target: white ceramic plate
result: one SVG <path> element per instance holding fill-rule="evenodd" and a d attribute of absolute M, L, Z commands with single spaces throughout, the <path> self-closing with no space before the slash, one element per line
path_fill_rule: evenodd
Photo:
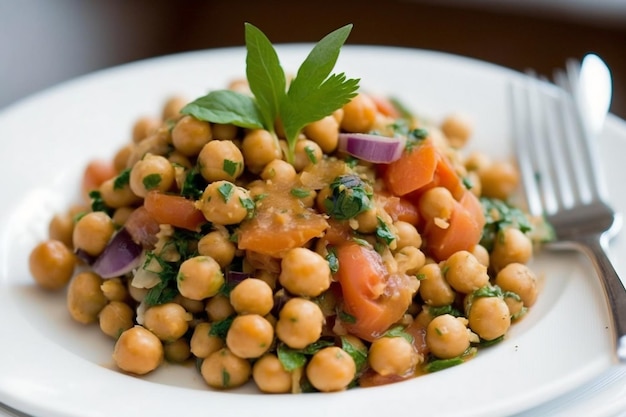
<path fill-rule="evenodd" d="M 402 383 L 332 394 L 270 396 L 257 394 L 253 389 L 218 393 L 207 389 L 194 368 L 166 365 L 144 379 L 115 372 L 111 359 L 112 343 L 96 327 L 75 324 L 65 311 L 64 294 L 47 294 L 35 287 L 28 273 L 27 258 L 31 248 L 46 235 L 47 223 L 54 212 L 62 210 L 76 198 L 79 174 L 88 160 L 95 157 L 110 158 L 118 147 L 129 138 L 131 125 L 141 115 L 158 114 L 165 99 L 175 93 L 193 99 L 211 89 L 222 88 L 232 79 L 244 75 L 245 51 L 239 48 L 190 53 L 150 60 L 96 73 L 47 91 L 13 106 L 0 115 L 0 148 L 3 189 L 0 265 L 0 401 L 35 415 L 56 416 L 169 416 L 181 412 L 190 417 L 212 415 L 300 416 L 341 415 L 400 415 L 408 412 L 423 415 L 501 416 L 529 409 L 564 394 L 612 370 L 611 331 L 602 292 L 586 260 L 574 254 L 538 255 L 534 266 L 546 279 L 539 301 L 523 321 L 515 325 L 506 340 L 463 365 Z M 451 111 L 468 113 L 476 125 L 473 146 L 500 158 L 510 154 L 509 115 L 507 111 L 507 84 L 519 74 L 488 64 L 443 54 L 405 49 L 351 46 L 343 49 L 337 69 L 360 79 L 364 90 L 396 96 L 417 112 L 437 120 Z M 626 171 L 620 156 L 626 153 L 626 124 L 611 116 L 602 138 L 602 154 L 612 190 L 618 190 L 626 181 Z M 278 53 L 287 72 L 294 71 L 310 49 L 310 45 L 281 46 Z M 626 208 L 626 195 L 614 192 L 614 204 L 622 213 Z M 613 244 L 614 253 L 626 253 L 626 243 L 622 235 Z M 618 271 L 625 272 L 624 258 L 615 260 Z"/>

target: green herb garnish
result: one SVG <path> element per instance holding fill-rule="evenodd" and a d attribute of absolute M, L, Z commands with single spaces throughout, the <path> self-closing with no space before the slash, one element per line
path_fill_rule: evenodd
<path fill-rule="evenodd" d="M 234 192 L 234 187 L 233 183 L 225 182 L 223 183 L 216 188 L 218 188 L 218 192 L 221 196 L 224 202 L 228 203 Z"/>
<path fill-rule="evenodd" d="M 529 233 L 532 229 L 531 223 L 525 214 L 519 209 L 508 204 L 502 200 L 491 198 L 481 197 L 480 201 L 482 205 L 486 221 L 480 243 L 483 246 L 489 251 L 493 250 L 494 243 L 500 232 L 508 227 L 513 227 L 517 228 L 524 233 Z"/>
<path fill-rule="evenodd" d="M 338 272 L 339 268 L 339 260 L 338 260 L 335 248 L 329 247 L 328 250 L 326 257 L 325 257 L 329 265 L 330 269 L 333 274 Z"/>
<path fill-rule="evenodd" d="M 370 198 L 373 194 L 371 187 L 366 184 L 357 175 L 351 174 L 339 176 L 329 185 L 331 193 L 324 201 L 324 205 L 328 214 L 332 217 L 339 220 L 348 220 L 367 210 L 371 207 L 371 202 Z"/>
<path fill-rule="evenodd" d="M 143 184 L 146 189 L 147 190 L 151 190 L 157 188 L 161 182 L 162 178 L 160 174 L 154 173 L 155 174 L 150 174 L 144 177 L 142 181 Z"/>
<path fill-rule="evenodd" d="M 239 163 L 232 161 L 233 160 L 224 159 L 223 164 L 223 171 L 229 175 L 229 176 L 234 177 L 239 167 Z"/>
<path fill-rule="evenodd" d="M 308 189 L 300 188 L 293 188 L 290 190 L 290 194 L 297 198 L 305 198 L 309 196 L 310 195 L 310 191 Z"/>
<path fill-rule="evenodd" d="M 264 33 L 250 23 L 245 23 L 245 36 L 247 52 L 246 63 L 246 76 L 254 98 L 232 91 L 222 90 L 213 92 L 192 102 L 183 108 L 181 113 L 190 114 L 199 119 L 217 123 L 227 123 L 246 128 L 264 128 L 272 134 L 278 146 L 275 124 L 279 119 L 282 123 L 288 146 L 287 159 L 290 163 L 294 163 L 295 145 L 301 130 L 308 124 L 329 115 L 347 103 L 355 96 L 359 86 L 359 79 L 347 79 L 345 74 L 330 74 L 337 60 L 340 50 L 352 29 L 352 25 L 347 25 L 334 31 L 326 36 L 314 47 L 298 70 L 295 78 L 291 80 L 288 89 L 285 74 L 275 49 Z"/>
<path fill-rule="evenodd" d="M 118 190 L 122 189 L 129 184 L 130 178 L 130 174 L 131 170 L 132 169 L 128 168 L 121 172 L 116 176 L 114 180 L 113 185 L 114 190 Z"/>
<path fill-rule="evenodd" d="M 384 222 L 382 218 L 377 216 L 378 225 L 375 232 L 376 236 L 388 245 L 392 243 L 396 238 L 393 232 L 390 230 L 389 225 Z"/>
<path fill-rule="evenodd" d="M 367 348 L 362 348 L 358 347 L 351 343 L 347 337 L 341 336 L 341 348 L 352 357 L 355 363 L 356 367 L 356 371 L 357 375 L 362 371 L 367 363 L 367 357 L 368 353 Z"/>
<path fill-rule="evenodd" d="M 198 166 L 195 166 L 186 173 L 185 179 L 181 188 L 180 194 L 185 197 L 190 198 L 197 200 L 201 197 L 208 183 L 201 174 Z"/>

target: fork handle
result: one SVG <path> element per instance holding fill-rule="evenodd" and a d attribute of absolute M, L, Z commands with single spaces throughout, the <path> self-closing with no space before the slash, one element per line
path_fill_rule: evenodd
<path fill-rule="evenodd" d="M 597 234 L 577 237 L 572 243 L 589 257 L 601 281 L 608 303 L 612 319 L 615 338 L 617 359 L 621 362 L 626 363 L 626 289 L 608 256 L 608 234 Z"/>

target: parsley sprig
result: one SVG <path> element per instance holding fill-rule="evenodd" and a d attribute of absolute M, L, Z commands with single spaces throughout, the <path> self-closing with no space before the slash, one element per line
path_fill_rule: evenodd
<path fill-rule="evenodd" d="M 214 91 L 190 103 L 182 109 L 182 114 L 189 114 L 199 119 L 211 122 L 232 124 L 245 128 L 263 128 L 270 132 L 278 143 L 275 125 L 278 120 L 282 123 L 287 142 L 287 161 L 294 163 L 295 146 L 301 130 L 307 125 L 333 113 L 351 100 L 357 93 L 359 86 L 359 79 L 348 79 L 344 73 L 331 74 L 338 58 L 340 50 L 352 29 L 352 25 L 346 25 L 330 33 L 316 44 L 302 64 L 287 88 L 286 76 L 274 47 L 262 31 L 250 23 L 245 23 L 245 36 L 247 53 L 246 60 L 246 75 L 253 97 L 228 90 Z"/>

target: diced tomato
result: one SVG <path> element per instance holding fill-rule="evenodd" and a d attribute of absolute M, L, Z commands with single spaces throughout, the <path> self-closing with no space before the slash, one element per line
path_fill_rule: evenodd
<path fill-rule="evenodd" d="M 398 274 L 388 274 L 379 254 L 369 247 L 362 246 L 352 242 L 336 247 L 339 269 L 336 276 L 341 286 L 343 301 L 343 309 L 353 320 L 343 320 L 344 327 L 352 334 L 366 340 L 371 341 L 380 336 L 394 323 L 402 317 L 411 302 L 413 294 L 406 275 Z"/>
<path fill-rule="evenodd" d="M 466 190 L 460 201 L 456 201 L 447 228 L 441 228 L 432 221 L 425 224 L 422 234 L 425 240 L 428 252 L 438 261 L 444 260 L 454 253 L 461 250 L 466 250 L 471 251 L 481 238 L 485 220 L 481 203 L 475 195 Z"/>
<path fill-rule="evenodd" d="M 207 222 L 201 211 L 195 207 L 194 201 L 181 196 L 165 194 L 157 191 L 150 191 L 146 196 L 144 200 L 144 206 L 150 215 L 160 224 L 168 224 L 177 227 L 193 231 L 199 231 L 201 225 Z"/>
<path fill-rule="evenodd" d="M 435 187 L 443 187 L 448 189 L 457 201 L 461 199 L 467 189 L 463 184 L 462 180 L 456 172 L 449 159 L 439 151 L 437 153 L 437 162 L 434 174 L 431 182 L 419 189 L 411 193 L 407 198 L 413 201 L 417 201 L 424 192 Z"/>
<path fill-rule="evenodd" d="M 371 95 L 370 94 L 370 98 L 374 101 L 375 106 L 379 113 L 383 114 L 383 115 L 391 118 L 396 119 L 400 118 L 401 114 L 396 107 L 389 98 L 383 96 Z"/>
<path fill-rule="evenodd" d="M 160 230 L 159 224 L 148 212 L 144 206 L 140 206 L 131 213 L 125 222 L 124 226 L 135 242 L 141 245 L 145 248 L 153 248 L 158 240 L 156 235 Z"/>
<path fill-rule="evenodd" d="M 391 374 L 383 376 L 371 369 L 367 369 L 359 378 L 359 387 L 371 387 L 385 385 L 409 379 L 413 377 L 413 375 L 402 376 Z"/>
<path fill-rule="evenodd" d="M 420 216 L 417 208 L 410 200 L 400 197 L 390 196 L 385 199 L 384 206 L 385 210 L 391 217 L 393 221 L 401 221 L 416 225 L 419 223 Z"/>
<path fill-rule="evenodd" d="M 81 189 L 85 201 L 90 201 L 88 196 L 89 192 L 98 188 L 103 182 L 116 176 L 117 175 L 113 163 L 109 161 L 98 160 L 94 160 L 89 162 L 84 171 L 82 180 Z"/>
<path fill-rule="evenodd" d="M 417 145 L 410 150 L 405 150 L 401 157 L 397 160 L 388 165 L 384 172 L 383 179 L 388 189 L 396 196 L 403 196 L 419 189 L 427 185 L 433 181 L 438 161 L 438 154 L 434 145 L 431 140 L 425 139 L 423 142 Z"/>

